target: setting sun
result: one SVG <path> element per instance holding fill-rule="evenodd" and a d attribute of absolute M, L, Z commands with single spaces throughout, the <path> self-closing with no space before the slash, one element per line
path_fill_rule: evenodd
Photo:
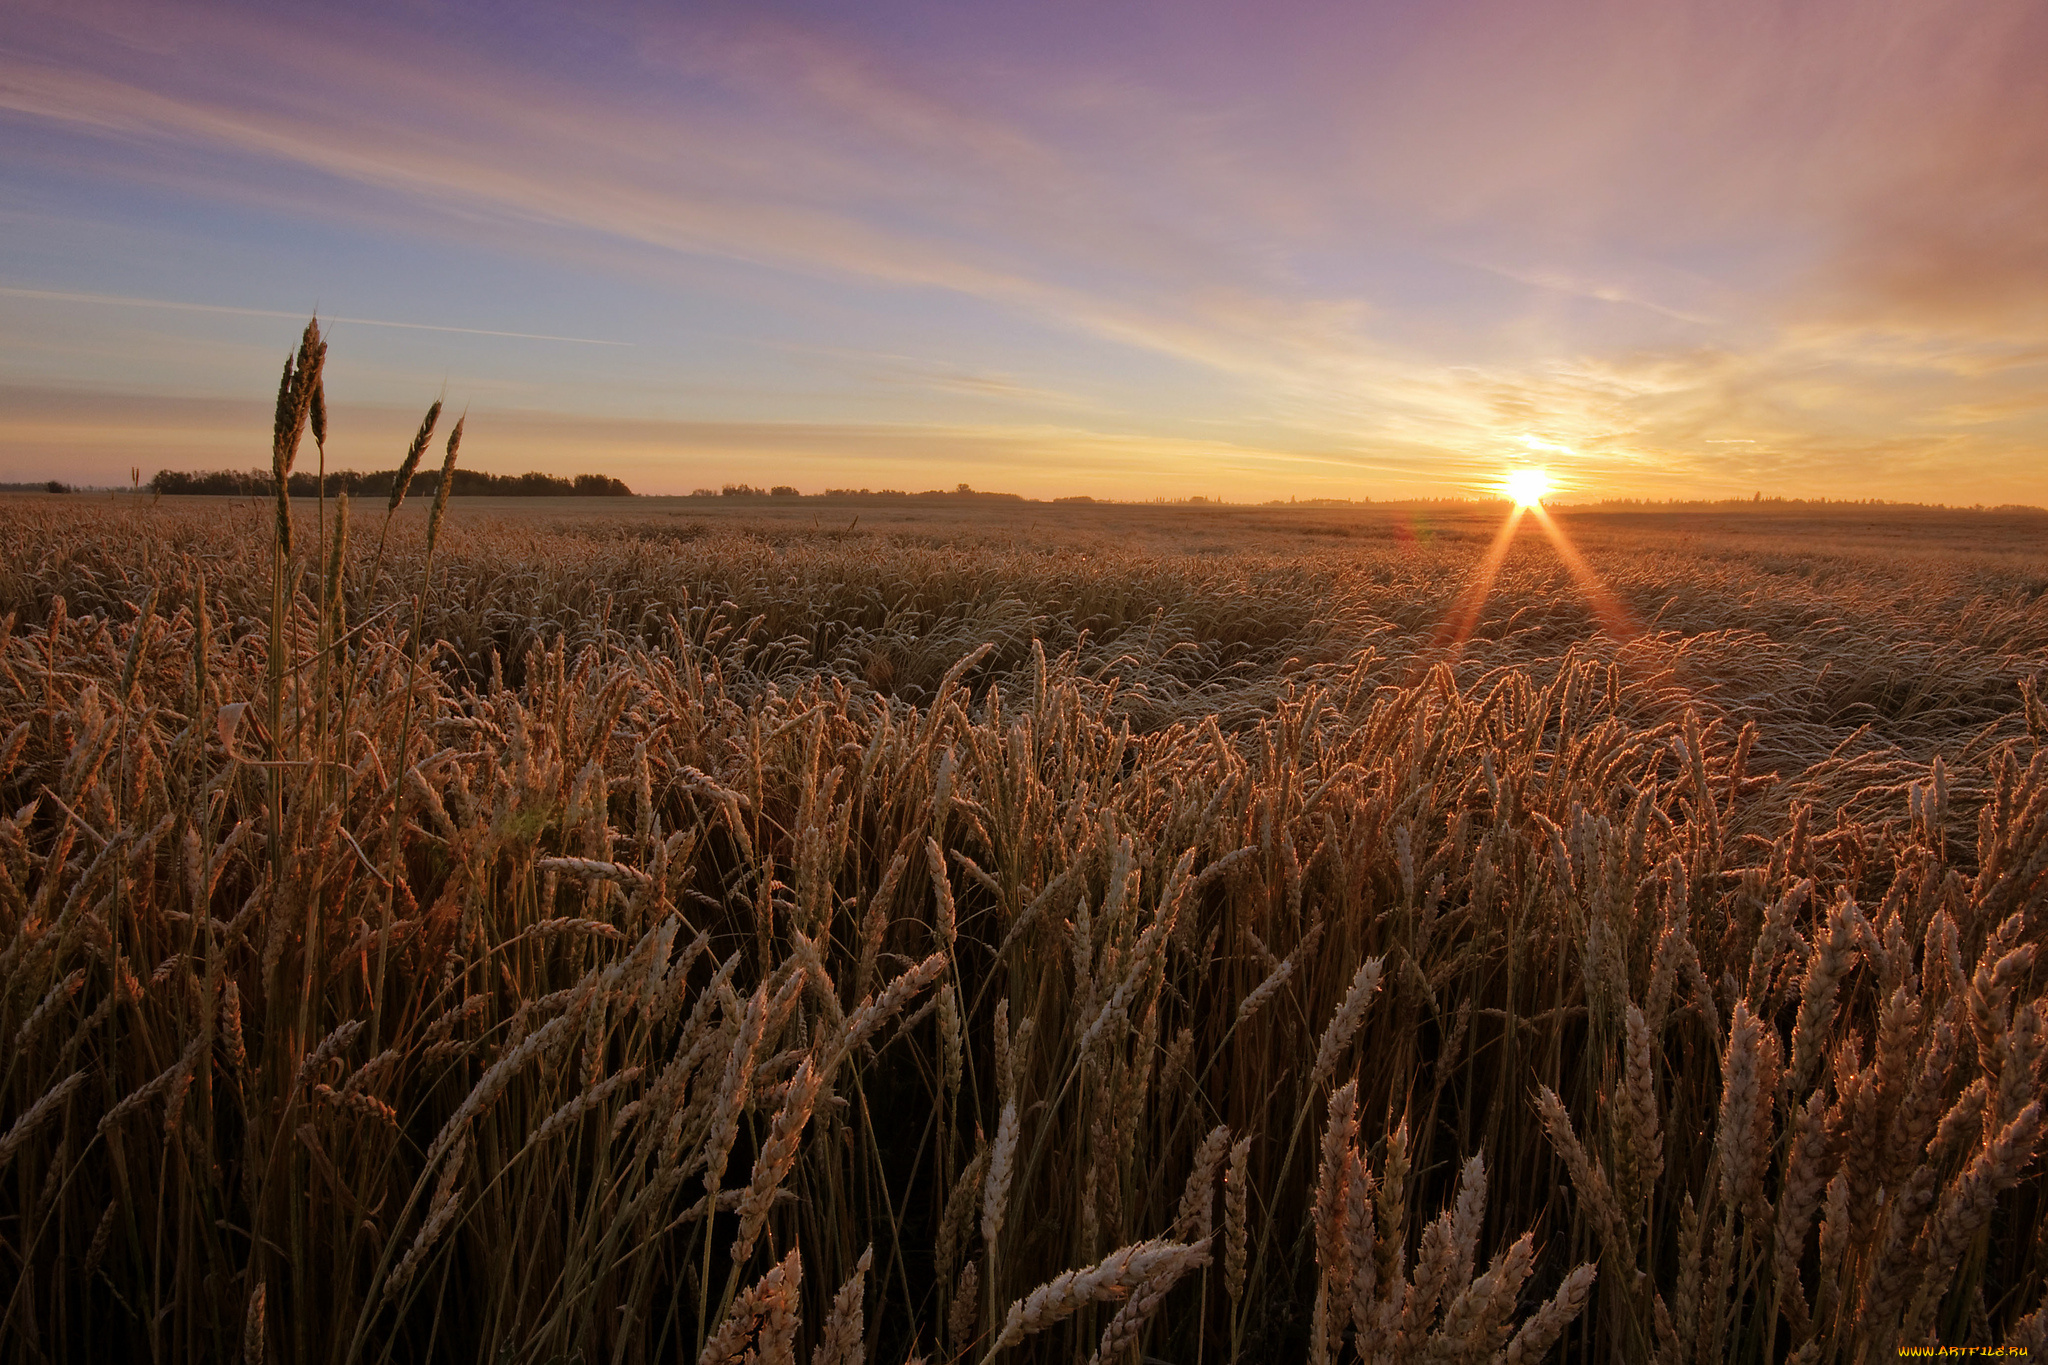
<path fill-rule="evenodd" d="M 1551 481 L 1546 470 L 1539 468 L 1521 468 L 1510 471 L 1503 480 L 1502 488 L 1514 501 L 1518 507 L 1528 507 L 1538 505 L 1551 488 Z"/>

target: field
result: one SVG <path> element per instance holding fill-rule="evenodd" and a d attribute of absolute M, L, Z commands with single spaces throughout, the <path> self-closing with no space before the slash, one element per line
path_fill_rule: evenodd
<path fill-rule="evenodd" d="M 667 1361 L 1885 1361 L 1918 1342 L 2048 1348 L 2048 1223 L 2039 1173 L 2048 971 L 2048 516 L 1899 510 L 1555 514 L 1623 615 L 1601 621 L 1565 562 L 1525 523 L 1483 600 L 1468 593 L 1503 509 L 1130 507 L 951 502 L 455 499 L 430 538 L 424 508 L 358 504 L 341 553 L 332 507 L 297 500 L 286 554 L 270 502 L 19 496 L 0 503 L 0 1295 L 1 1359 Z"/>

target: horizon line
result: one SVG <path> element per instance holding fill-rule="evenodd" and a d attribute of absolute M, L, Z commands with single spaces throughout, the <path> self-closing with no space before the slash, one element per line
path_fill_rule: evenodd
<path fill-rule="evenodd" d="M 954 488 L 918 490 L 828 489 L 817 493 L 780 492 L 758 489 L 743 493 L 700 489 L 687 493 L 547 494 L 551 497 L 604 497 L 656 501 L 690 501 L 743 505 L 814 501 L 867 501 L 932 499 L 993 500 L 1030 505 L 1096 505 L 1100 506 L 1259 509 L 1288 508 L 1335 510 L 1437 505 L 1489 507 L 1514 501 L 1506 496 L 1441 495 L 1380 498 L 1298 497 L 1239 502 L 1199 495 L 1185 497 L 1119 497 L 1078 494 L 1037 497 L 992 490 Z M 1649 499 L 1621 497 L 1584 501 L 1546 500 L 1542 505 L 1559 511 L 1707 508 L 1779 508 L 1784 507 L 1879 508 L 1902 511 L 2019 512 L 2048 514 L 2048 507 L 2027 503 L 1963 504 L 1817 496 L 1762 495 L 1747 497 Z M 157 494 L 151 485 L 90 485 L 32 480 L 0 480 L 0 495 L 44 493 L 49 496 L 102 493 L 181 497 L 269 497 L 271 493 Z M 326 478 L 373 478 L 395 470 L 329 470 Z M 440 471 L 426 469 L 415 482 L 432 480 Z M 456 494 L 460 496 L 528 497 L 522 494 Z M 268 480 L 264 470 L 247 471 L 251 480 Z M 464 470 L 496 479 L 521 477 Z M 50 482 L 62 485 L 60 492 L 47 489 Z"/>

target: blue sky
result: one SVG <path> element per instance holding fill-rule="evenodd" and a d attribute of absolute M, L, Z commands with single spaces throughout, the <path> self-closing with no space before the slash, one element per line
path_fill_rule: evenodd
<path fill-rule="evenodd" d="M 1003 4 L 463 6 L 15 3 L 0 18 L 0 477 L 125 483 L 127 471 L 264 464 L 268 394 L 297 319 L 316 307 L 332 322 L 333 463 L 388 467 L 424 405 L 441 394 L 472 412 L 464 457 L 494 472 L 603 470 L 653 493 L 740 481 L 859 487 L 977 486 L 1035 494 L 1388 497 L 1482 492 L 1513 464 L 1542 462 L 1577 496 L 1816 495 L 1960 502 L 2048 502 L 2048 12 L 2032 0 L 1770 3 Z"/>

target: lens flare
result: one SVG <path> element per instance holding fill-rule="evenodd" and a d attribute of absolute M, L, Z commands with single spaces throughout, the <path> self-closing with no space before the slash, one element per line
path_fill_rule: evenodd
<path fill-rule="evenodd" d="M 1588 602 L 1601 629 L 1615 641 L 1633 640 L 1643 629 L 1626 606 L 1604 584 L 1540 500 L 1553 489 L 1547 469 L 1525 466 L 1508 470 L 1498 486 L 1514 503 L 1467 584 L 1436 633 L 1435 646 L 1455 660 L 1474 635 L 1495 582 L 1503 567 L 1518 529 L 1526 518 L 1535 520 Z"/>
<path fill-rule="evenodd" d="M 1528 508 L 1538 505 L 1551 488 L 1551 482 L 1547 471 L 1541 468 L 1528 467 L 1512 470 L 1504 478 L 1502 487 L 1518 508 Z"/>

